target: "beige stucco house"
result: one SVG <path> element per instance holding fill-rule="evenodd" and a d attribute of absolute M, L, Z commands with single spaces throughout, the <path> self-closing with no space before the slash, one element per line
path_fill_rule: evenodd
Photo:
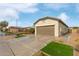
<path fill-rule="evenodd" d="M 49 16 L 45 17 L 44 17 L 38 20 L 34 23 L 35 29 L 35 36 L 42 35 L 46 35 L 44 36 L 48 35 L 51 36 L 56 36 L 57 37 L 62 35 L 68 33 L 68 26 L 62 21 L 60 21 L 62 20 L 57 18 L 51 17 L 47 17 Z"/>
<path fill-rule="evenodd" d="M 17 27 L 12 26 L 8 28 L 8 32 L 16 33 L 19 32 L 19 28 Z"/>
<path fill-rule="evenodd" d="M 71 33 L 79 33 L 79 27 L 71 27 L 69 28 Z"/>

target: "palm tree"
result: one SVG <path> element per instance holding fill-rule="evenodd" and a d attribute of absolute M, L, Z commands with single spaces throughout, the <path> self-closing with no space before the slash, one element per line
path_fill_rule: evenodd
<path fill-rule="evenodd" d="M 4 31 L 5 31 L 7 26 L 8 26 L 8 22 L 6 21 L 1 21 L 0 24 L 1 30 Z"/>

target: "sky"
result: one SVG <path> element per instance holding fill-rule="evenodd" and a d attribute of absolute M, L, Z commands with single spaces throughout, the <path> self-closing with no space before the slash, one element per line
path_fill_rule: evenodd
<path fill-rule="evenodd" d="M 77 4 L 73 3 L 11 3 L 13 4 L 9 3 L 3 3 L 5 4 L 1 3 L 0 4 L 0 21 L 4 21 L 4 20 L 8 22 L 9 24 L 9 26 L 17 26 L 15 25 L 22 27 L 34 26 L 33 25 L 33 23 L 39 19 L 46 16 L 55 17 L 60 19 L 64 22 L 70 27 L 77 26 L 79 26 L 79 4 L 75 3 Z"/>

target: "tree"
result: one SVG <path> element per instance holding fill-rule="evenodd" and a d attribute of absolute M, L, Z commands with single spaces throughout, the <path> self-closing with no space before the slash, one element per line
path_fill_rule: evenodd
<path fill-rule="evenodd" d="M 0 24 L 1 30 L 4 31 L 5 31 L 7 26 L 8 26 L 8 22 L 6 21 L 1 21 Z"/>
<path fill-rule="evenodd" d="M 29 29 L 30 33 L 34 34 L 35 31 L 34 28 L 31 28 Z"/>

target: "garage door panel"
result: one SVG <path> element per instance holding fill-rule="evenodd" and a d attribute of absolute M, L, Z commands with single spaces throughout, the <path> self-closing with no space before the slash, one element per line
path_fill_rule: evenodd
<path fill-rule="evenodd" d="M 54 26 L 53 25 L 51 26 L 41 26 L 37 27 L 37 35 L 50 35 L 54 36 Z"/>

